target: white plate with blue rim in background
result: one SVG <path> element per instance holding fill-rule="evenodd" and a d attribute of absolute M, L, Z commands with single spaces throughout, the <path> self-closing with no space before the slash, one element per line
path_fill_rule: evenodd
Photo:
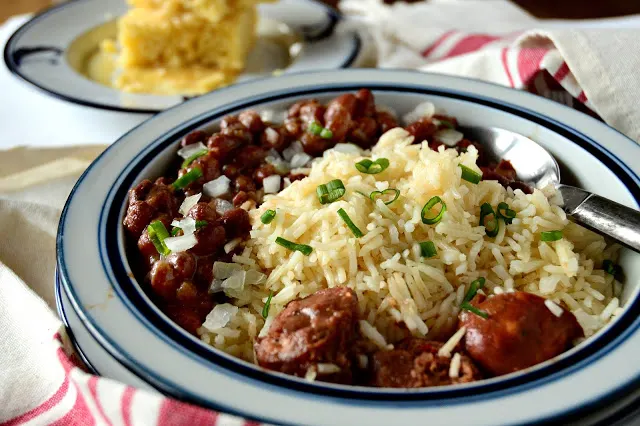
<path fill-rule="evenodd" d="M 127 11 L 126 0 L 74 0 L 62 4 L 37 15 L 17 30 L 6 44 L 4 52 L 4 60 L 9 70 L 22 80 L 54 97 L 77 104 L 108 110 L 135 113 L 155 113 L 183 102 L 187 97 L 175 95 L 170 96 L 126 93 L 88 78 L 88 61 L 98 52 L 100 41 L 109 38 L 114 39 L 116 35 L 116 19 Z M 336 11 L 321 3 L 313 0 L 281 0 L 275 3 L 259 5 L 258 39 L 247 60 L 247 69 L 239 76 L 238 81 L 270 76 L 275 71 L 285 73 L 313 70 L 324 70 L 350 67 L 358 61 L 361 50 L 360 37 L 353 31 L 335 31 L 340 18 Z"/>
<path fill-rule="evenodd" d="M 427 99 L 458 119 L 462 125 L 496 126 L 527 135 L 548 149 L 560 163 L 564 174 L 584 188 L 636 209 L 640 202 L 640 146 L 608 126 L 588 116 L 541 97 L 473 80 L 405 71 L 377 70 L 343 70 L 288 75 L 266 80 L 238 84 L 192 100 L 153 117 L 118 140 L 89 167 L 72 192 L 61 216 L 57 242 L 59 281 L 77 319 L 69 327 L 86 328 L 85 340 L 99 347 L 139 379 L 172 396 L 256 420 L 279 424 L 384 425 L 406 424 L 461 425 L 509 425 L 539 423 L 613 424 L 636 406 L 640 390 L 640 363 L 635 362 L 640 349 L 640 255 L 623 249 L 619 262 L 624 271 L 623 312 L 600 332 L 559 357 L 523 371 L 475 383 L 438 388 L 396 389 L 353 387 L 316 382 L 267 371 L 212 348 L 178 327 L 151 302 L 133 275 L 126 253 L 123 225 L 128 190 L 143 179 L 161 176 L 175 158 L 180 139 L 194 129 L 215 127 L 223 116 L 247 109 L 280 109 L 307 97 L 323 101 L 364 87 L 372 89 L 378 104 L 387 105 L 402 115 Z M 96 369 L 109 377 L 110 369 L 91 359 Z"/>

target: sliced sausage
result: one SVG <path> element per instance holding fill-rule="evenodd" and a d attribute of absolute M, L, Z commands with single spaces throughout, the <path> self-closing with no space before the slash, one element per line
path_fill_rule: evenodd
<path fill-rule="evenodd" d="M 467 328 L 464 340 L 468 355 L 487 371 L 495 375 L 507 374 L 527 368 L 550 359 L 562 353 L 571 347 L 574 340 L 583 336 L 583 330 L 572 313 L 565 311 L 559 318 L 546 307 L 544 298 L 525 292 L 515 292 L 496 295 L 476 304 L 477 308 L 489 314 L 487 319 L 465 310 L 460 315 L 460 325 Z"/>
<path fill-rule="evenodd" d="M 378 387 L 414 388 L 449 385 L 454 384 L 471 382 L 482 378 L 480 371 L 469 357 L 460 350 L 456 351 L 460 356 L 460 365 L 457 371 L 457 377 L 450 377 L 452 357 L 438 356 L 438 352 L 443 343 L 414 338 L 410 338 L 402 342 L 393 350 L 376 352 L 372 357 L 372 376 L 371 385 Z"/>
<path fill-rule="evenodd" d="M 256 358 L 259 365 L 266 368 L 298 376 L 305 376 L 309 368 L 317 368 L 317 364 L 334 364 L 340 371 L 325 375 L 318 372 L 317 378 L 321 380 L 345 383 L 351 383 L 351 353 L 356 334 L 356 326 L 358 318 L 358 308 L 356 295 L 354 291 L 345 287 L 337 287 L 319 291 L 305 298 L 290 302 L 286 307 L 274 320 L 266 336 L 257 340 L 255 346 Z"/>

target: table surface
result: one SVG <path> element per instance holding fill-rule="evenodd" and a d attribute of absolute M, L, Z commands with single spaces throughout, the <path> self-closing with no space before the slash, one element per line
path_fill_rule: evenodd
<path fill-rule="evenodd" d="M 640 13 L 640 1 L 620 0 L 561 0 L 512 0 L 516 3 L 534 15 L 540 18 L 569 19 L 590 19 L 604 17 L 620 16 Z M 43 9 L 52 4 L 52 0 L 0 0 L 0 24 L 10 16 L 23 13 L 35 12 Z M 322 0 L 330 4 L 336 4 L 338 0 Z M 384 0 L 390 3 L 394 0 Z"/>

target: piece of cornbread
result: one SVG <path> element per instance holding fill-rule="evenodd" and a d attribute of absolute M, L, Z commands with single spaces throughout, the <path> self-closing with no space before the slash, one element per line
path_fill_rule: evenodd
<path fill-rule="evenodd" d="M 212 22 L 218 22 L 234 11 L 252 8 L 259 2 L 264 2 L 265 0 L 127 0 L 132 7 L 138 8 L 162 10 L 169 15 L 176 15 L 184 13 L 192 13 L 209 20 Z"/>
<path fill-rule="evenodd" d="M 243 69 L 246 57 L 255 40 L 256 9 L 252 8 L 236 10 L 221 21 L 214 24 L 209 20 L 193 13 L 183 13 L 175 15 L 167 15 L 164 10 L 140 9 L 132 9 L 120 19 L 118 37 L 121 49 L 120 64 L 123 69 L 134 67 L 153 67 L 174 68 L 196 66 L 237 71 Z"/>
<path fill-rule="evenodd" d="M 119 71 L 116 76 L 114 82 L 115 86 L 128 93 L 138 93 L 172 95 L 184 95 L 189 96 L 198 95 L 232 83 L 236 77 L 234 73 L 196 66 L 192 66 L 184 68 L 171 69 L 157 68 L 126 68 Z"/>

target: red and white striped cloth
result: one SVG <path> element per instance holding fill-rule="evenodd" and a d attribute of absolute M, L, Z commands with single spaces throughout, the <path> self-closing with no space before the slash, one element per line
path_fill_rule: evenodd
<path fill-rule="evenodd" d="M 635 74 L 640 67 L 640 30 L 634 29 L 639 18 L 609 23 L 610 28 L 597 23 L 571 23 L 584 28 L 571 30 L 561 23 L 539 22 L 510 3 L 500 0 L 434 0 L 413 5 L 401 4 L 386 6 L 379 0 L 342 0 L 343 9 L 358 26 L 366 28 L 370 48 L 381 68 L 410 68 L 477 78 L 539 94 L 599 116 L 609 124 L 636 140 L 640 140 L 640 108 L 635 107 L 640 91 Z M 255 425 L 255 423 L 172 400 L 155 393 L 135 389 L 105 378 L 91 376 L 76 362 L 55 315 L 39 296 L 48 300 L 47 291 L 26 283 L 0 261 L 0 419 L 0 425 L 218 425 Z M 57 216 L 62 203 L 51 205 L 17 204 L 3 199 L 0 193 L 0 223 L 4 207 L 9 219 L 20 209 L 32 218 L 37 212 L 39 219 L 28 222 L 29 227 L 40 226 L 53 241 Z M 42 252 L 42 235 L 34 233 L 20 239 L 21 246 L 33 246 L 33 251 L 53 265 L 54 252 Z M 41 273 L 52 273 L 41 267 Z"/>

